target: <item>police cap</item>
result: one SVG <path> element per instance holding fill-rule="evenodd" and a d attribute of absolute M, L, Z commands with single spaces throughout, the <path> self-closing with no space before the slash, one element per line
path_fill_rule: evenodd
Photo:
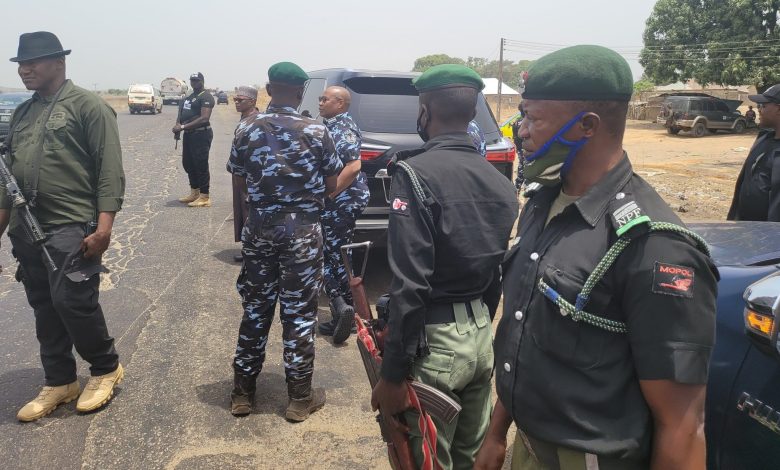
<path fill-rule="evenodd" d="M 268 70 L 268 74 L 269 82 L 286 84 L 296 86 L 302 86 L 309 78 L 305 71 L 295 64 L 291 62 L 280 62 L 271 66 Z"/>
<path fill-rule="evenodd" d="M 439 89 L 454 87 L 466 87 L 473 88 L 480 91 L 485 87 L 481 77 L 472 69 L 463 65 L 453 64 L 441 64 L 430 68 L 421 75 L 413 80 L 413 84 L 419 92 L 427 92 Z"/>
<path fill-rule="evenodd" d="M 613 50 L 601 46 L 589 45 L 579 45 L 562 49 L 546 55 L 535 61 L 529 69 L 524 91 L 522 95 L 523 99 L 573 101 L 630 101 L 633 90 L 633 77 L 628 64 L 625 59 Z"/>

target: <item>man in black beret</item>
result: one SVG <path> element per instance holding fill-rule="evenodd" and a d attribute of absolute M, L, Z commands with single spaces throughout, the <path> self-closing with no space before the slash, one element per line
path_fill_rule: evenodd
<path fill-rule="evenodd" d="M 45 378 L 45 385 L 37 397 L 18 411 L 17 418 L 21 421 L 34 421 L 52 412 L 58 405 L 78 398 L 76 409 L 82 412 L 92 411 L 106 405 L 124 374 L 98 300 L 102 255 L 109 247 L 115 214 L 121 209 L 125 185 L 119 136 L 115 111 L 95 94 L 76 86 L 66 78 L 65 56 L 72 51 L 63 49 L 57 37 L 48 31 L 21 34 L 17 56 L 10 60 L 18 63 L 18 73 L 26 88 L 35 92 L 32 98 L 19 106 L 13 115 L 6 144 L 10 148 L 6 161 L 48 237 L 45 243 L 54 265 L 45 262 L 41 246 L 31 243 L 5 189 L 0 189 L 0 237 L 8 226 L 14 255 L 19 262 L 16 277 L 24 285 L 28 300 L 34 311 L 36 331 Z M 90 364 L 91 378 L 81 394 L 73 348 Z"/>
<path fill-rule="evenodd" d="M 467 129 L 475 114 L 479 92 L 484 86 L 480 76 L 466 66 L 445 64 L 431 68 L 416 79 L 413 84 L 419 92 L 418 132 L 425 142 L 423 148 L 397 153 L 392 168 L 391 210 L 388 228 L 388 260 L 393 275 L 390 290 L 388 334 L 385 338 L 381 378 L 373 390 L 372 405 L 390 416 L 404 411 L 410 406 L 405 380 L 411 376 L 446 393 L 463 407 L 458 418 L 451 423 L 435 422 L 437 430 L 436 456 L 441 469 L 471 469 L 477 452 L 487 429 L 491 405 L 493 357 L 491 320 L 498 303 L 499 264 L 503 258 L 518 208 L 514 187 L 480 153 Z M 406 422 L 410 427 L 410 444 L 422 469 L 422 439 L 415 414 L 407 413 Z"/>
<path fill-rule="evenodd" d="M 634 173 L 622 145 L 628 102 L 633 91 L 631 70 L 625 60 L 615 52 L 599 46 L 573 46 L 538 59 L 530 69 L 523 97 L 524 120 L 519 130 L 526 156 L 525 179 L 543 185 L 525 204 L 519 220 L 517 238 L 503 265 L 504 308 L 495 339 L 496 385 L 498 400 L 475 469 L 500 468 L 505 454 L 507 429 L 514 420 L 518 430 L 513 453 L 513 468 L 530 469 L 701 469 L 705 468 L 704 402 L 709 360 L 714 341 L 717 274 L 704 241 L 687 229 L 651 186 Z"/>

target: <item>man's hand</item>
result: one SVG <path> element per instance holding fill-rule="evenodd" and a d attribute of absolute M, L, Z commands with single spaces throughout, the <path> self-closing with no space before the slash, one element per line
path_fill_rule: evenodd
<path fill-rule="evenodd" d="M 406 381 L 399 383 L 393 383 L 380 378 L 372 391 L 371 406 L 375 412 L 378 408 L 386 416 L 395 416 L 411 408 L 411 403 L 409 397 L 408 386 Z M 393 419 L 395 426 L 400 426 L 405 428 L 397 419 Z M 402 431 L 408 432 L 407 428 Z"/>
<path fill-rule="evenodd" d="M 172 132 L 175 133 L 180 133 L 182 130 L 181 125 L 180 123 L 176 123 L 172 129 Z"/>
<path fill-rule="evenodd" d="M 90 259 L 100 257 L 109 247 L 111 236 L 111 232 L 96 231 L 96 232 L 84 238 L 81 244 L 81 250 L 86 258 Z"/>
<path fill-rule="evenodd" d="M 507 446 L 507 441 L 505 436 L 502 438 L 489 434 L 485 437 L 476 457 L 474 465 L 474 470 L 498 470 L 502 468 L 505 458 Z"/>

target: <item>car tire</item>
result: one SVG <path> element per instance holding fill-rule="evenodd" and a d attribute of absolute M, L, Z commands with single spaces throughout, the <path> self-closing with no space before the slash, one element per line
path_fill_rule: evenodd
<path fill-rule="evenodd" d="M 707 133 L 707 129 L 703 122 L 698 122 L 693 126 L 692 131 L 693 136 L 699 138 L 697 137 L 702 137 Z"/>
<path fill-rule="evenodd" d="M 734 133 L 740 134 L 744 132 L 746 127 L 745 123 L 742 121 L 737 121 L 735 124 L 734 129 Z"/>
<path fill-rule="evenodd" d="M 676 135 L 679 133 L 681 129 L 676 127 L 668 127 L 667 129 L 667 133 L 671 135 Z"/>

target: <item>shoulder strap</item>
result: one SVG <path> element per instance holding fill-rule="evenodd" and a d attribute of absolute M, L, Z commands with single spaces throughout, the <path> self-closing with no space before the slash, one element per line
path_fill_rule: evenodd
<path fill-rule="evenodd" d="M 52 113 L 53 109 L 58 101 L 68 83 L 67 79 L 57 92 L 49 105 L 42 114 L 41 124 L 39 129 L 40 135 L 36 151 L 33 156 L 31 164 L 30 175 L 31 176 L 29 184 L 25 183 L 28 189 L 29 194 L 28 201 L 31 207 L 35 207 L 37 196 L 38 183 L 40 174 L 40 168 L 43 157 L 43 148 L 46 131 L 46 125 Z"/>

